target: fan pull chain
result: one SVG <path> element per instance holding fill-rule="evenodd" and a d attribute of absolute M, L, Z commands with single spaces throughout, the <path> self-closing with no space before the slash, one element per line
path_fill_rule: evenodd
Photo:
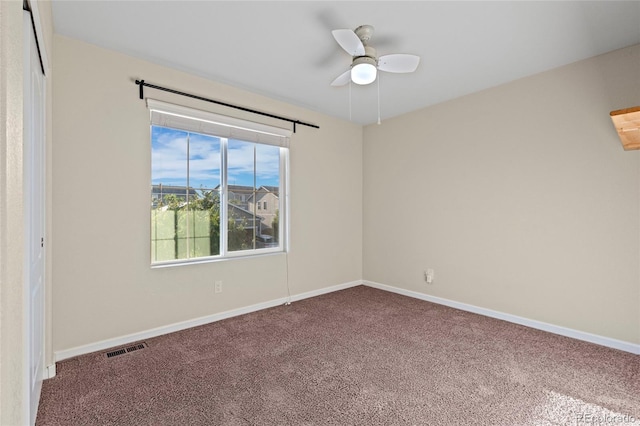
<path fill-rule="evenodd" d="M 378 73 L 378 79 L 377 77 L 378 82 L 377 87 L 378 107 L 378 119 L 377 124 L 379 125 L 381 124 L 380 113 L 380 76 Z"/>
<path fill-rule="evenodd" d="M 351 93 L 352 86 L 352 82 L 350 78 L 349 83 L 349 121 L 352 121 L 352 103 L 351 105 L 352 99 L 352 91 Z"/>

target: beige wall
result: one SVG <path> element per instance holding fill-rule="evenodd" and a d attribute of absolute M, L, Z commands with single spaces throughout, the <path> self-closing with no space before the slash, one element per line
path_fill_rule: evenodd
<path fill-rule="evenodd" d="M 23 319 L 24 240 L 22 190 L 22 149 L 23 85 L 23 41 L 22 6 L 20 2 L 0 2 L 0 129 L 0 158 L 2 162 L 0 180 L 0 282 L 0 424 L 20 424 L 25 422 L 25 409 L 22 394 L 26 385 L 23 381 L 26 358 L 22 331 Z"/>
<path fill-rule="evenodd" d="M 364 129 L 364 279 L 629 342 L 640 343 L 640 221 L 639 152 L 624 152 L 609 117 L 610 111 L 640 104 L 640 44 L 415 112 Z M 435 284 L 424 283 L 423 270 L 435 268 Z"/>
<path fill-rule="evenodd" d="M 289 256 L 290 293 L 297 294 L 362 279 L 362 127 L 353 124 L 80 42 L 57 35 L 54 41 L 54 65 L 56 76 L 54 83 L 53 224 L 53 270 L 54 290 L 53 344 L 55 352 L 287 296 L 285 256 L 281 255 L 166 268 L 150 269 L 149 217 L 150 169 L 149 116 L 144 102 L 138 98 L 138 87 L 133 82 L 137 79 L 311 122 L 320 126 L 320 130 L 299 126 L 292 139 L 291 156 L 291 250 Z M 148 89 L 145 96 L 226 114 L 237 114 L 232 110 Z M 223 293 L 214 294 L 213 282 L 223 280 Z M 331 209 L 329 205 L 340 205 L 340 209 Z"/>

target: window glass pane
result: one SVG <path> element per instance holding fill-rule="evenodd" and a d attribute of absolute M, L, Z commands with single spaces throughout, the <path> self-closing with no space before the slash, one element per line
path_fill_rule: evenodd
<path fill-rule="evenodd" d="M 175 219 L 176 212 L 172 210 L 166 210 L 162 208 L 152 208 L 151 215 L 151 236 L 152 262 L 172 260 L 176 259 Z"/>
<path fill-rule="evenodd" d="M 152 172 L 151 237 L 152 262 L 219 255 L 220 227 L 219 221 L 220 213 L 220 139 L 152 125 L 151 137 L 152 155 Z"/>
<path fill-rule="evenodd" d="M 227 152 L 228 194 L 229 201 L 227 207 L 228 220 L 227 224 L 228 228 L 227 232 L 228 246 L 229 251 L 249 250 L 254 249 L 254 241 L 258 231 L 257 227 L 259 224 L 254 209 L 255 181 L 255 164 L 256 144 L 248 142 L 229 139 L 228 143 Z"/>
<path fill-rule="evenodd" d="M 274 247 L 278 247 L 280 165 L 280 148 L 277 147 L 229 139 L 228 146 L 229 201 L 228 208 L 228 251 L 235 251 Z"/>
<path fill-rule="evenodd" d="M 184 202 L 186 197 L 187 175 L 187 132 L 155 126 L 152 125 L 151 138 L 152 151 L 151 160 L 152 201 L 154 206 L 169 206 L 176 207 L 180 202 Z"/>
<path fill-rule="evenodd" d="M 260 209 L 258 214 L 259 228 L 259 233 L 256 239 L 256 248 L 278 247 L 280 195 L 279 193 L 280 181 L 280 148 L 275 146 L 256 144 L 256 200 Z"/>
<path fill-rule="evenodd" d="M 179 259 L 178 210 L 186 203 L 187 195 L 187 144 L 188 136 L 186 132 L 155 126 L 151 127 L 151 145 L 152 149 L 151 162 L 151 236 L 152 262 Z"/>
<path fill-rule="evenodd" d="M 212 256 L 220 254 L 220 194 L 221 172 L 221 142 L 220 138 L 195 133 L 191 133 L 189 140 L 189 184 L 193 191 L 188 207 L 188 232 L 189 236 L 188 253 L 188 258 Z"/>

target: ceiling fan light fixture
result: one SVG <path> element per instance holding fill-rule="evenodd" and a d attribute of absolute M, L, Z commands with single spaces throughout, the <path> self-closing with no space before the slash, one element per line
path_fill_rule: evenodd
<path fill-rule="evenodd" d="M 374 58 L 368 57 L 359 57 L 354 60 L 351 71 L 351 78 L 354 83 L 361 85 L 366 85 L 371 83 L 376 80 L 377 73 L 376 62 Z"/>

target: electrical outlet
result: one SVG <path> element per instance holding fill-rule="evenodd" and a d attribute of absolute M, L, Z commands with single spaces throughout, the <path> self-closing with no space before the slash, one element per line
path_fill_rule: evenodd
<path fill-rule="evenodd" d="M 424 278 L 427 284 L 433 284 L 433 283 L 435 276 L 434 269 L 428 268 L 424 273 Z"/>
<path fill-rule="evenodd" d="M 221 281 L 215 281 L 214 286 L 214 292 L 217 293 L 221 293 L 222 291 L 222 286 L 223 282 Z"/>

